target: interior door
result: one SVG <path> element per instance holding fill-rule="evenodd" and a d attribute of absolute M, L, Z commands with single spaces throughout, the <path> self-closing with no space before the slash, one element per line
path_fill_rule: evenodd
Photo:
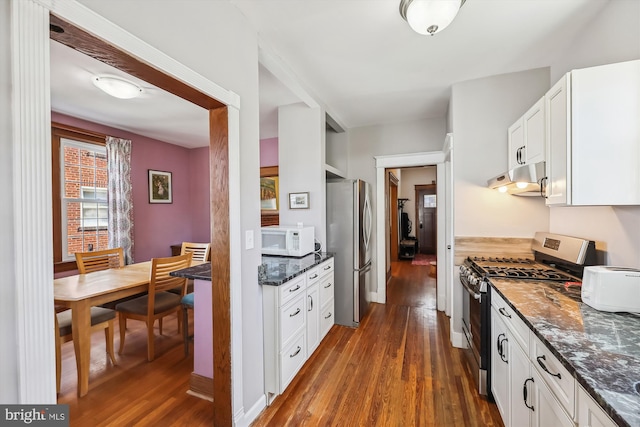
<path fill-rule="evenodd" d="M 389 220 L 390 242 L 390 261 L 398 261 L 398 245 L 399 241 L 398 234 L 398 197 L 397 195 L 398 191 L 397 178 L 392 180 L 393 174 L 389 172 Z"/>
<path fill-rule="evenodd" d="M 430 185 L 416 186 L 416 217 L 418 221 L 417 233 L 419 249 L 419 253 L 426 254 L 435 254 L 437 247 L 437 221 L 436 209 L 437 205 L 436 200 L 436 185 Z"/>

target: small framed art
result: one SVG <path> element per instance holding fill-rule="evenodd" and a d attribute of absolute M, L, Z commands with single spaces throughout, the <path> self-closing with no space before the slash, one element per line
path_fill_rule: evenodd
<path fill-rule="evenodd" d="M 149 184 L 149 203 L 172 203 L 172 173 L 168 172 L 153 170 L 148 170 L 149 178 L 148 176 Z"/>
<path fill-rule="evenodd" d="M 302 192 L 300 193 L 289 193 L 289 209 L 309 209 L 309 192 Z"/>

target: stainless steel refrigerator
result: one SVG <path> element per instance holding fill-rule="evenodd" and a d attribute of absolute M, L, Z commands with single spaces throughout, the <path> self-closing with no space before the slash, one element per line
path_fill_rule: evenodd
<path fill-rule="evenodd" d="M 357 327 L 368 310 L 369 303 L 367 299 L 368 284 L 371 272 L 371 233 L 373 225 L 372 221 L 371 188 L 367 182 L 360 180 L 329 180 L 327 184 L 327 251 L 335 254 L 334 260 L 335 288 L 335 319 L 337 324 L 353 327 Z"/>

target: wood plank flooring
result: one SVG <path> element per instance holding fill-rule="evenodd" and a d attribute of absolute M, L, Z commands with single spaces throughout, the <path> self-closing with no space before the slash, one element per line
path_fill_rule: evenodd
<path fill-rule="evenodd" d="M 118 366 L 112 366 L 107 357 L 103 332 L 92 334 L 92 340 L 89 394 L 79 399 L 76 394 L 76 372 L 73 342 L 63 344 L 61 390 L 58 396 L 58 403 L 70 405 L 70 427 L 103 426 L 213 426 L 213 406 L 211 402 L 188 394 L 190 374 L 193 370 L 193 356 L 184 357 L 182 335 L 178 333 L 176 317 L 171 315 L 163 320 L 163 335 L 159 336 L 156 325 L 156 359 L 150 363 L 146 361 L 146 330 L 141 322 L 129 321 L 123 356 L 116 354 Z M 118 328 L 116 320 L 115 349 L 119 347 Z"/>
<path fill-rule="evenodd" d="M 476 394 L 469 369 L 460 350 L 451 347 L 449 340 L 449 318 L 435 309 L 435 279 L 428 276 L 429 266 L 410 266 L 410 260 L 392 263 L 392 276 L 387 289 L 388 304 L 372 304 L 370 312 L 358 329 L 335 326 L 286 390 L 253 423 L 254 427 L 271 426 L 503 426 L 496 406 Z M 118 365 L 114 367 L 107 361 L 103 333 L 93 334 L 89 394 L 81 399 L 76 397 L 76 372 L 72 341 L 63 345 L 63 377 L 58 402 L 70 405 L 70 426 L 214 426 L 212 403 L 187 394 L 189 378 L 193 367 L 193 356 L 185 357 L 175 318 L 171 316 L 164 321 L 164 335 L 156 338 L 157 359 L 150 363 L 146 362 L 146 335 L 141 322 L 131 322 L 123 356 L 116 355 Z M 116 349 L 119 344 L 116 331 Z"/>
<path fill-rule="evenodd" d="M 410 261 L 392 262 L 392 277 L 387 288 L 387 305 L 371 304 L 371 310 L 358 329 L 335 326 L 289 386 L 260 416 L 252 426 L 491 426 L 503 426 L 496 406 L 478 395 L 468 366 L 461 351 L 452 347 L 449 338 L 449 318 L 436 310 L 435 279 L 428 276 L 429 266 L 411 266 Z"/>

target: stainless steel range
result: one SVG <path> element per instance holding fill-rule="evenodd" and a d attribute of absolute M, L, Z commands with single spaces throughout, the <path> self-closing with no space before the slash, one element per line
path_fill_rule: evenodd
<path fill-rule="evenodd" d="M 532 258 L 490 257 L 468 257 L 460 268 L 460 280 L 466 293 L 463 299 L 463 317 L 462 328 L 468 344 L 467 355 L 477 380 L 479 394 L 490 396 L 490 343 L 491 331 L 489 282 L 491 278 L 513 280 L 543 281 L 546 285 L 575 299 L 580 301 L 580 285 L 584 266 L 595 265 L 595 242 L 578 238 L 548 233 L 535 233 L 532 245 Z"/>

